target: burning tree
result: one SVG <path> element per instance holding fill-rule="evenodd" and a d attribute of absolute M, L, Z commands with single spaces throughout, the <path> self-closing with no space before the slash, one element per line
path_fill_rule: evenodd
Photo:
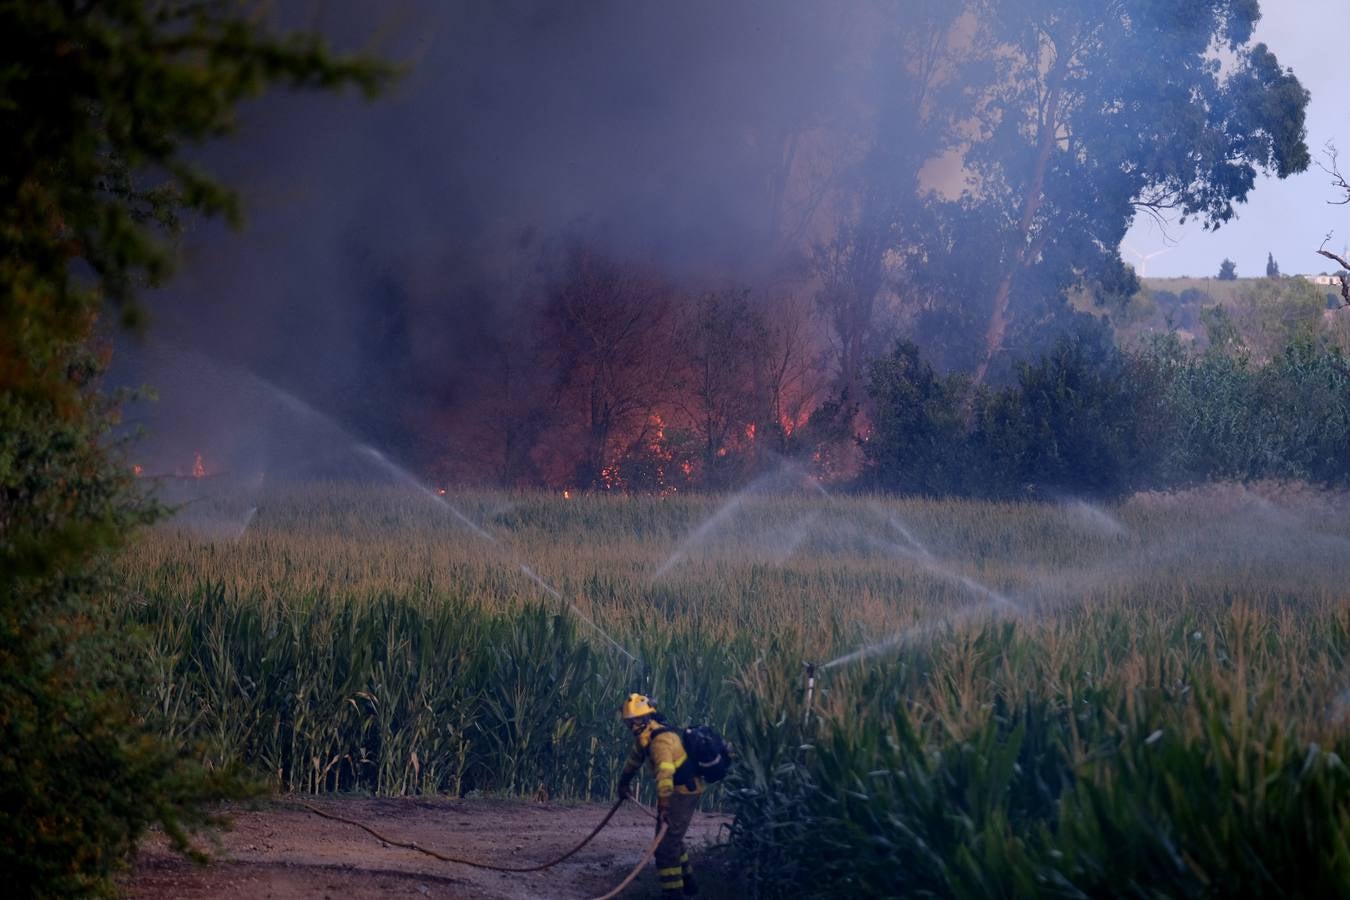
<path fill-rule="evenodd" d="M 806 300 L 785 295 L 759 300 L 745 286 L 682 292 L 647 267 L 576 244 L 562 257 L 559 274 L 523 291 L 480 340 L 480 362 L 462 385 L 456 402 L 438 418 L 439 445 L 450 449 L 437 474 L 450 479 L 508 484 L 666 492 L 699 484 L 726 487 L 757 465 L 760 447 L 783 454 L 791 450 L 790 436 L 806 423 L 824 378 L 818 336 Z"/>
<path fill-rule="evenodd" d="M 653 270 L 610 258 L 589 247 L 575 246 L 567 254 L 565 273 L 548 292 L 544 317 L 545 340 L 552 350 L 560 403 L 579 443 L 574 455 L 573 480 L 580 488 L 597 489 L 617 486 L 615 464 L 647 444 L 655 412 L 671 399 L 675 356 L 674 313 L 669 288 Z"/>
<path fill-rule="evenodd" d="M 521 487 L 566 481 L 565 477 L 549 478 L 539 458 L 542 447 L 556 437 L 560 427 L 560 387 L 555 354 L 538 332 L 538 311 L 523 303 L 510 306 L 481 344 L 482 359 L 465 380 L 460 401 L 442 416 L 439 424 L 450 452 L 440 466 L 442 476 L 457 481 L 487 480 L 498 485 Z"/>
<path fill-rule="evenodd" d="M 768 299 L 769 311 L 764 316 L 767 321 L 763 342 L 756 352 L 756 393 L 760 406 L 758 423 L 760 444 L 772 440 L 771 449 L 780 454 L 790 453 L 793 436 L 806 422 L 823 387 L 824 362 L 812 324 L 809 310 L 801 299 L 787 296 Z"/>
<path fill-rule="evenodd" d="M 832 347 L 837 365 L 837 386 L 841 395 L 856 399 L 861 396 L 866 364 L 878 353 L 876 305 L 883 283 L 883 261 L 890 246 L 891 235 L 884 229 L 844 223 L 832 240 L 815 248 L 814 262 L 820 285 L 817 301 L 822 315 L 831 329 Z"/>
<path fill-rule="evenodd" d="M 755 393 L 756 355 L 767 341 L 767 327 L 749 302 L 749 290 L 743 287 L 703 293 L 693 304 L 686 327 L 682 353 L 686 376 L 686 394 L 681 403 L 699 439 L 703 485 L 722 488 L 738 479 L 742 444 L 753 444 L 757 433 L 757 406 Z"/>

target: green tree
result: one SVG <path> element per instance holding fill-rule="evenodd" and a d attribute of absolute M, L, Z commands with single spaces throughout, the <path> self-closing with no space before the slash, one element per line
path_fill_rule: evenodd
<path fill-rule="evenodd" d="M 1223 281 L 1229 281 L 1236 280 L 1236 263 L 1226 257 L 1222 262 L 1216 279 Z"/>
<path fill-rule="evenodd" d="M 1266 277 L 1271 279 L 1280 278 L 1280 270 L 1278 264 L 1275 260 L 1272 252 L 1268 252 L 1268 258 L 1266 266 Z"/>
<path fill-rule="evenodd" d="M 1089 326 L 1060 337 L 1045 356 L 1020 368 L 1016 385 L 994 394 L 980 406 L 974 441 L 985 471 L 993 478 L 992 494 L 1043 496 L 1056 492 L 1113 497 L 1140 486 L 1150 478 L 1165 446 L 1161 438 L 1170 432 L 1169 411 L 1162 401 L 1170 371 L 1146 358 L 1118 351 L 1107 327 Z"/>
<path fill-rule="evenodd" d="M 1251 279 L 1243 282 L 1229 306 L 1244 342 L 1262 361 L 1272 359 L 1293 341 L 1312 336 L 1322 330 L 1322 315 L 1325 308 L 1325 297 L 1318 287 L 1303 279 Z"/>
<path fill-rule="evenodd" d="M 112 892 L 111 874 L 127 860 L 145 826 L 156 821 L 185 849 L 188 828 L 206 820 L 202 802 L 240 788 L 229 773 L 203 773 L 181 748 L 167 747 L 140 716 L 138 657 L 126 637 L 105 627 L 106 600 L 116 592 L 105 562 L 132 527 L 153 517 L 156 507 L 140 497 L 108 433 L 116 408 L 97 388 L 102 359 L 91 342 L 101 313 L 112 309 L 134 323 L 136 288 L 160 283 L 170 271 L 172 232 L 182 212 L 240 218 L 235 195 L 188 162 L 185 147 L 230 132 L 236 105 L 274 83 L 321 89 L 354 83 L 371 95 L 391 74 L 385 66 L 332 56 L 314 36 L 279 34 L 234 3 L 134 0 L 39 2 L 0 0 L 0 134 L 0 372 L 0 858 L 9 890 L 20 896 L 83 896 Z"/>
<path fill-rule="evenodd" d="M 1175 429 L 1162 444 L 1165 448 L 1160 464 L 1160 477 L 1165 484 L 1180 484 L 1210 478 L 1249 478 L 1261 459 L 1269 459 L 1273 453 L 1260 422 L 1267 416 L 1254 406 L 1253 388 L 1255 375 L 1248 354 L 1227 351 L 1212 336 L 1209 350 L 1201 356 L 1185 359 L 1174 367 L 1175 377 L 1170 380 L 1163 394 L 1163 402 L 1171 412 Z M 1221 306 L 1213 309 L 1222 316 L 1217 321 L 1220 328 L 1232 328 Z"/>
<path fill-rule="evenodd" d="M 1140 0 L 1107 3 L 1064 0 L 981 0 L 972 4 L 974 29 L 963 71 L 968 76 L 963 113 L 954 117 L 955 143 L 966 145 L 965 163 L 978 187 L 964 202 L 986 206 L 990 218 L 1002 224 L 998 240 L 966 258 L 989 260 L 997 273 L 975 382 L 982 382 L 992 359 L 1002 350 L 1016 314 L 1075 280 L 1104 278 L 1120 267 L 1119 244 L 1137 211 L 1173 211 L 1214 228 L 1228 221 L 1253 187 L 1258 170 L 1284 177 L 1307 169 L 1311 159 L 1303 135 L 1308 92 L 1264 45 L 1251 40 L 1260 5 L 1254 0 L 1186 0 L 1177 4 Z M 1213 55 L 1217 44 L 1232 63 L 1221 67 Z M 971 124 L 978 123 L 979 133 L 970 140 Z"/>

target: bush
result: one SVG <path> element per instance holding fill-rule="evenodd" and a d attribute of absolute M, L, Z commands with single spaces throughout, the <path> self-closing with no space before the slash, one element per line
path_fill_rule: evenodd
<path fill-rule="evenodd" d="M 1340 352 L 1305 339 L 1291 343 L 1267 365 L 1257 368 L 1245 354 L 1227 354 L 1213 348 L 1201 356 L 1182 361 L 1163 396 L 1175 429 L 1166 442 L 1168 449 L 1160 467 L 1160 482 L 1172 484 L 1208 479 L 1299 478 L 1337 485 L 1350 483 L 1350 466 L 1343 449 L 1350 440 L 1350 381 Z"/>
<path fill-rule="evenodd" d="M 875 410 L 873 432 L 863 444 L 865 486 L 921 495 L 960 495 L 1027 499 L 1071 495 L 1110 498 L 1141 489 L 1174 487 L 1211 479 L 1293 478 L 1333 485 L 1350 484 L 1350 369 L 1340 351 L 1305 336 L 1290 341 L 1265 365 L 1254 364 L 1222 307 L 1207 311 L 1212 333 L 1221 336 L 1201 356 L 1188 355 L 1175 338 L 1164 338 L 1131 353 L 1117 349 L 1105 328 L 1087 329 L 1062 337 L 1040 360 L 1021 366 L 1014 386 L 972 396 L 959 376 L 939 376 L 907 342 L 872 367 L 869 389 Z M 974 423 L 965 425 L 967 404 Z"/>
<path fill-rule="evenodd" d="M 1255 384 L 1254 407 L 1267 413 L 1262 422 L 1273 443 L 1277 443 L 1281 467 L 1289 475 L 1330 484 L 1343 484 L 1350 480 L 1350 381 L 1343 356 L 1335 348 L 1323 348 L 1307 339 L 1291 344 L 1260 372 Z"/>
<path fill-rule="evenodd" d="M 1039 362 L 1021 367 L 1016 386 L 992 396 L 982 409 L 974 440 L 998 493 L 1038 495 L 1054 492 L 1113 497 L 1136 487 L 1151 470 L 1157 447 L 1150 439 L 1161 416 L 1153 370 L 1142 360 L 1117 351 L 1107 330 L 1099 328 L 1065 336 Z"/>
<path fill-rule="evenodd" d="M 875 409 L 872 433 L 862 445 L 868 481 L 875 487 L 912 494 L 943 495 L 960 492 L 970 469 L 964 451 L 964 402 L 968 389 L 964 379 L 957 376 L 940 377 L 929 364 L 921 359 L 917 345 L 903 340 L 889 356 L 872 363 L 867 387 Z"/>

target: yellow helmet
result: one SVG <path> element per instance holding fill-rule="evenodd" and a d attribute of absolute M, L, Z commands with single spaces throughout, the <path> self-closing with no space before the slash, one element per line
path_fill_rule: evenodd
<path fill-rule="evenodd" d="M 621 716 L 624 720 L 654 715 L 657 711 L 653 702 L 648 697 L 633 692 L 623 704 L 621 710 Z"/>

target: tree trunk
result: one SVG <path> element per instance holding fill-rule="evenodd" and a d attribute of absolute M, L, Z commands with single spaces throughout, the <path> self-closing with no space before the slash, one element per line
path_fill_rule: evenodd
<path fill-rule="evenodd" d="M 1350 306 L 1350 276 L 1339 274 L 1337 276 L 1340 283 L 1340 291 L 1343 303 L 1342 307 Z M 1321 255 L 1332 260 L 1340 265 L 1343 270 L 1350 270 L 1350 262 L 1336 254 L 1321 248 L 1317 252 Z"/>
<path fill-rule="evenodd" d="M 983 384 L 993 358 L 1002 347 L 1008 324 L 1008 312 L 1014 280 L 1018 272 L 1035 260 L 1029 251 L 1035 218 L 1043 201 L 1046 176 L 1053 151 L 1056 145 L 1058 124 L 1057 112 L 1067 55 L 1059 55 L 1050 76 L 1050 88 L 1039 136 L 1040 140 L 1035 164 L 1024 202 L 1013 259 L 1004 270 L 995 293 L 986 338 L 985 354 L 974 375 L 973 384 Z"/>

